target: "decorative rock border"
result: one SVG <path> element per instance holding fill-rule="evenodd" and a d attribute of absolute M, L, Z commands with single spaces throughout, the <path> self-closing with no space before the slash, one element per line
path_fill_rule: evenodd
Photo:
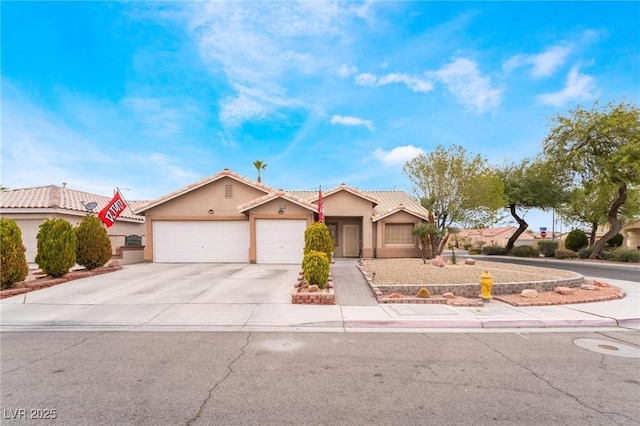
<path fill-rule="evenodd" d="M 91 271 L 85 270 L 78 270 L 69 272 L 61 277 L 55 278 L 49 277 L 41 278 L 25 282 L 23 287 L 7 289 L 0 291 L 0 299 L 11 297 L 17 295 L 22 294 L 74 280 L 116 271 L 122 269 L 122 266 L 116 262 L 111 262 L 109 266 L 97 268 Z"/>
<path fill-rule="evenodd" d="M 331 275 L 329 277 L 326 288 L 321 290 L 301 292 L 300 288 L 304 280 L 303 272 L 301 271 L 298 276 L 298 280 L 294 285 L 294 289 L 292 293 L 292 304 L 303 304 L 326 305 L 335 305 L 335 294 L 333 282 Z"/>

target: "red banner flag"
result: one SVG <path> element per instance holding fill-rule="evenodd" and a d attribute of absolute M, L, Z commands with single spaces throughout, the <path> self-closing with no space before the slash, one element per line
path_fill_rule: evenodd
<path fill-rule="evenodd" d="M 100 212 L 98 216 L 103 223 L 108 227 L 111 227 L 115 221 L 125 209 L 127 206 L 120 194 L 118 190 L 112 199 Z"/>
<path fill-rule="evenodd" d="M 323 198 L 322 194 L 321 187 L 319 188 L 318 209 L 318 222 L 323 223 L 325 222 L 324 206 L 323 202 Z"/>

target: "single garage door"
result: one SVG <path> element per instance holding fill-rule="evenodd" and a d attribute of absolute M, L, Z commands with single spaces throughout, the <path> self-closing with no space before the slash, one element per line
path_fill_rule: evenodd
<path fill-rule="evenodd" d="M 306 220 L 298 220 L 256 219 L 256 258 L 257 263 L 301 264 L 302 262 L 304 247 L 304 232 L 306 228 Z"/>
<path fill-rule="evenodd" d="M 249 221 L 153 221 L 153 237 L 154 261 L 159 263 L 168 262 L 234 262 L 243 263 L 249 261 Z"/>

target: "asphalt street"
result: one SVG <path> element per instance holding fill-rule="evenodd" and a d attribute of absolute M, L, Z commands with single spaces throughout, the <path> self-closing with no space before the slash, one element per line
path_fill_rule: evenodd
<path fill-rule="evenodd" d="M 607 279 L 612 279 L 635 282 L 640 282 L 640 264 L 608 262 L 570 260 L 542 259 L 519 258 L 511 256 L 473 256 L 473 258 L 481 258 L 487 261 L 527 265 L 542 266 L 557 269 L 567 270 L 576 272 L 586 277 L 595 277 Z"/>
<path fill-rule="evenodd" d="M 637 331 L 586 332 L 543 332 L 500 333 L 342 334 L 329 333 L 163 332 L 16 332 L 0 334 L 1 352 L 1 392 L 2 424 L 127 425 L 543 425 L 634 425 L 640 424 L 640 335 Z M 577 344 L 586 342 L 599 343 L 589 349 Z"/>

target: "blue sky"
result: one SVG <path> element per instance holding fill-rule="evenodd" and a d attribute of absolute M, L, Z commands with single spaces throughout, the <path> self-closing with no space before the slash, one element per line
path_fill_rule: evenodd
<path fill-rule="evenodd" d="M 626 101 L 638 104 L 640 99 L 640 2 L 232 2 L 1 2 L 2 27 L 2 185 L 13 188 L 66 183 L 73 188 L 107 195 L 119 186 L 128 199 L 153 199 L 226 168 L 255 179 L 254 159 L 269 164 L 262 174 L 263 182 L 274 187 L 295 190 L 329 189 L 343 182 L 361 189 L 400 189 L 412 192 L 401 166 L 415 154 L 432 152 L 439 145 L 457 144 L 495 164 L 537 155 L 549 130 L 549 119 L 580 105 L 590 108 L 594 102 Z M 525 217 L 532 229 L 551 225 L 550 215 L 532 211 Z"/>

